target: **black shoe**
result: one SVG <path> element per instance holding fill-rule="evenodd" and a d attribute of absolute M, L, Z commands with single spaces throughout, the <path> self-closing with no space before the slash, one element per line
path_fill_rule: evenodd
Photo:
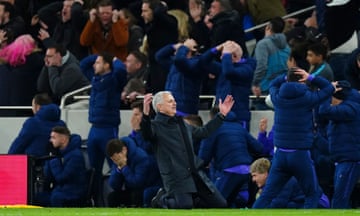
<path fill-rule="evenodd" d="M 151 203 L 151 207 L 154 208 L 165 208 L 167 207 L 163 205 L 165 205 L 163 201 L 165 197 L 166 192 L 164 188 L 160 188 L 157 192 L 155 196 L 152 198 Z"/>

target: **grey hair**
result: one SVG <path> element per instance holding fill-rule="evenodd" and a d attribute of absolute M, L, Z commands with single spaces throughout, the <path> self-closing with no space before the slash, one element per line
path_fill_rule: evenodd
<path fill-rule="evenodd" d="M 165 101 L 163 101 L 164 97 L 164 94 L 168 94 L 171 95 L 173 94 L 169 91 L 159 91 L 161 92 L 157 92 L 153 97 L 152 102 L 152 106 L 155 112 L 158 113 L 157 104 L 161 104 Z"/>

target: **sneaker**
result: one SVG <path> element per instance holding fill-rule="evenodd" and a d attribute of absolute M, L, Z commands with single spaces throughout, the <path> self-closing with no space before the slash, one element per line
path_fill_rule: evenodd
<path fill-rule="evenodd" d="M 160 188 L 157 192 L 155 196 L 152 198 L 151 203 L 151 207 L 154 208 L 166 208 L 164 203 L 163 201 L 165 197 L 166 192 L 164 188 Z"/>

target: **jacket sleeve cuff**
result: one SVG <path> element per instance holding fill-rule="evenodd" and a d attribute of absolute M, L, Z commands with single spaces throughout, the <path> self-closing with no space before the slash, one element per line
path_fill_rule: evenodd
<path fill-rule="evenodd" d="M 226 116 L 219 112 L 218 115 L 221 120 L 225 120 Z"/>
<path fill-rule="evenodd" d="M 315 77 L 316 76 L 310 75 L 309 75 L 307 79 L 307 80 L 311 82 Z"/>
<path fill-rule="evenodd" d="M 211 51 L 213 54 L 217 54 L 218 53 L 218 49 L 217 51 L 216 47 L 215 47 L 211 49 Z"/>

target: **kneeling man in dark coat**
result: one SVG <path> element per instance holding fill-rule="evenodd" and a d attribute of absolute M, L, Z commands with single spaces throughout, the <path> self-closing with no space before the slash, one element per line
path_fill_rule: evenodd
<path fill-rule="evenodd" d="M 153 207 L 157 207 L 177 209 L 204 208 L 220 208 L 228 206 L 226 201 L 202 170 L 203 166 L 203 162 L 195 156 L 192 142 L 193 138 L 197 138 L 201 139 L 207 137 L 220 127 L 225 117 L 231 109 L 234 103 L 232 96 L 228 95 L 223 102 L 219 101 L 219 112 L 214 119 L 202 127 L 197 127 L 186 124 L 182 117 L 176 116 L 176 102 L 170 91 L 161 91 L 154 95 L 148 94 L 144 96 L 144 113 L 140 128 L 144 138 L 152 142 L 155 154 L 164 186 L 164 189 L 159 190 L 152 203 Z M 155 119 L 151 121 L 149 115 L 151 102 L 156 114 Z"/>

